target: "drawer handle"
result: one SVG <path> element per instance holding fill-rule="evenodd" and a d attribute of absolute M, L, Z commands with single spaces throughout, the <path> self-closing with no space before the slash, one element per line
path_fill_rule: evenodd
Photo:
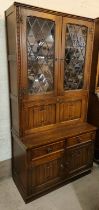
<path fill-rule="evenodd" d="M 61 169 L 64 169 L 64 165 L 61 163 L 60 165 Z"/>
<path fill-rule="evenodd" d="M 48 153 L 52 152 L 53 149 L 50 147 L 48 147 L 47 150 Z"/>

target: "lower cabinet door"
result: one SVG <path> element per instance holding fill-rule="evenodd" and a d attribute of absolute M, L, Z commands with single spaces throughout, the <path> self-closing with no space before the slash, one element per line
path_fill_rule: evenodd
<path fill-rule="evenodd" d="M 42 191 L 48 188 L 54 187 L 56 183 L 62 182 L 64 176 L 64 178 L 66 177 L 66 173 L 64 165 L 64 154 L 59 153 L 57 157 L 57 155 L 55 155 L 56 157 L 51 156 L 51 155 L 46 158 L 46 157 L 41 158 L 35 161 L 35 160 L 33 161 L 32 168 L 31 180 L 32 182 L 32 192 L 37 193 L 35 192 L 39 190 L 38 189 Z"/>
<path fill-rule="evenodd" d="M 68 148 L 66 153 L 66 157 L 65 161 L 68 169 L 68 173 L 69 177 L 73 177 L 71 176 L 81 173 L 81 171 L 83 171 L 92 167 L 93 157 L 93 142 L 91 141 L 88 143 L 86 143 L 80 146 L 72 147 L 73 148 Z"/>

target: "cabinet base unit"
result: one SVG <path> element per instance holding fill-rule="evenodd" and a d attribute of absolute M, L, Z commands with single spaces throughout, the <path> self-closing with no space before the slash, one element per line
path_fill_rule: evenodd
<path fill-rule="evenodd" d="M 93 163 L 94 140 L 95 138 L 95 127 L 92 126 L 86 123 L 87 124 L 82 124 L 75 127 L 74 126 L 70 126 L 66 128 L 65 126 L 61 126 L 61 127 L 45 131 L 35 135 L 35 139 L 34 136 L 24 138 L 20 140 L 15 134 L 12 134 L 13 148 L 13 157 L 12 161 L 13 171 L 13 178 L 25 202 L 29 202 L 29 201 L 38 197 L 60 186 L 61 186 L 75 178 L 87 173 L 91 170 Z M 52 135 L 49 134 L 52 133 Z"/>

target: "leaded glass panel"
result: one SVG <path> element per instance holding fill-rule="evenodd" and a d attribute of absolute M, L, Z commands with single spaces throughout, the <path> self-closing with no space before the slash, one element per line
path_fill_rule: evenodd
<path fill-rule="evenodd" d="M 28 86 L 29 94 L 35 94 L 44 93 L 49 91 L 53 91 L 54 85 L 54 56 L 55 46 L 54 48 L 55 41 L 54 34 L 55 36 L 54 30 L 55 32 L 55 26 L 54 21 L 49 20 L 41 18 L 29 16 L 28 18 L 27 16 L 27 23 L 26 21 L 27 27 L 27 51 L 28 79 Z"/>
<path fill-rule="evenodd" d="M 67 90 L 82 89 L 83 87 L 84 70 L 85 56 L 86 52 L 87 34 L 87 28 L 88 27 L 79 25 L 71 24 L 67 24 L 66 26 L 65 43 L 65 52 L 64 69 L 64 89 Z"/>

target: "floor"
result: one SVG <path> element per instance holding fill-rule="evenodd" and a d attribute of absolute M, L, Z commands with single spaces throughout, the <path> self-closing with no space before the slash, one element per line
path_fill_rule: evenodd
<path fill-rule="evenodd" d="M 92 173 L 76 180 L 71 183 L 64 186 L 46 195 L 41 197 L 30 203 L 26 204 L 25 204 L 20 195 L 11 177 L 4 179 L 0 180 L 0 210 L 99 210 L 99 165 L 94 164 L 93 168 Z"/>

